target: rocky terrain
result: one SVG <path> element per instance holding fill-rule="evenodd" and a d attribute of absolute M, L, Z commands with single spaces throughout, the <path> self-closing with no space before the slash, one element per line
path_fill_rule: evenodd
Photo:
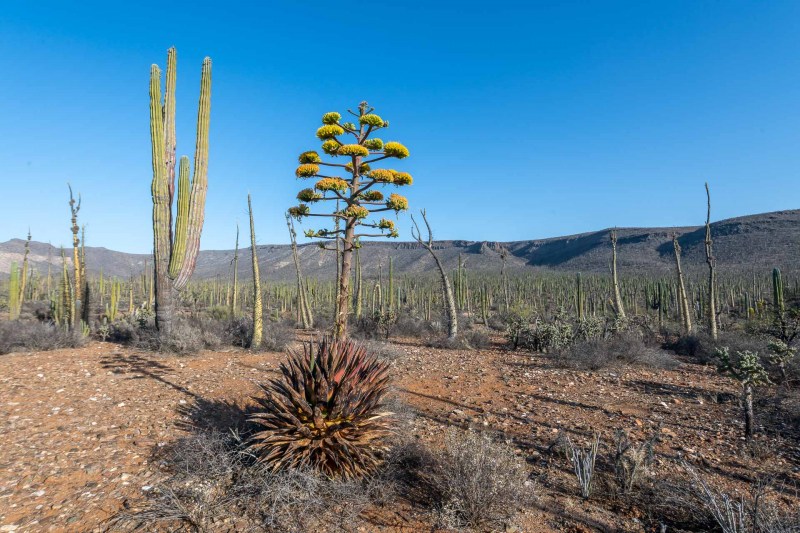
<path fill-rule="evenodd" d="M 627 367 L 589 372 L 554 368 L 546 356 L 507 351 L 498 342 L 488 349 L 472 351 L 430 349 L 415 341 L 399 339 L 396 344 L 400 355 L 394 360 L 395 394 L 410 408 L 412 437 L 436 446 L 447 427 L 476 428 L 511 442 L 531 470 L 533 505 L 526 508 L 510 531 L 542 532 L 561 531 L 646 531 L 644 524 L 650 515 L 667 516 L 675 502 L 645 493 L 635 505 L 616 500 L 598 488 L 598 496 L 586 501 L 580 497 L 573 473 L 556 446 L 559 433 L 583 445 L 599 431 L 603 457 L 611 452 L 613 432 L 622 429 L 638 442 L 657 432 L 656 459 L 647 476 L 665 483 L 686 477 L 678 462 L 683 458 L 705 471 L 710 482 L 730 492 L 745 493 L 749 483 L 768 475 L 779 488 L 800 484 L 800 450 L 795 439 L 771 428 L 762 456 L 747 453 L 742 443 L 735 383 L 710 368 L 684 362 L 672 370 Z M 35 353 L 16 353 L 0 358 L 0 531 L 104 531 L 114 514 L 141 501 L 163 476 L 154 452 L 199 427 L 227 430 L 258 388 L 256 384 L 273 376 L 283 355 L 276 353 L 256 354 L 235 350 L 180 357 L 146 353 L 110 343 L 95 342 L 84 348 Z M 366 514 L 373 523 L 360 531 L 433 531 L 427 512 L 401 503 Z M 787 507 L 800 505 L 797 493 L 789 489 L 774 495 Z"/>

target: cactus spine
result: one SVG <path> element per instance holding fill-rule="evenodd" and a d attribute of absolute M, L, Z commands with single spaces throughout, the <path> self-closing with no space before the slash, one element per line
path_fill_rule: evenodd
<path fill-rule="evenodd" d="M 253 332 L 251 340 L 251 348 L 256 348 L 260 347 L 263 337 L 263 310 L 259 268 L 256 247 L 256 238 L 250 193 L 248 195 L 248 207 L 250 227 L 252 268 L 253 278 Z"/>
<path fill-rule="evenodd" d="M 152 65 L 150 79 L 150 120 L 153 176 L 152 185 L 155 274 L 153 278 L 157 329 L 168 336 L 172 330 L 173 300 L 174 294 L 185 286 L 195 267 L 198 254 L 203 223 L 207 181 L 208 144 L 211 86 L 211 60 L 206 56 L 202 66 L 200 97 L 198 112 L 194 173 L 190 186 L 189 159 L 185 156 L 181 157 L 179 169 L 176 218 L 173 231 L 173 215 L 172 208 L 175 190 L 176 141 L 175 120 L 176 50 L 172 48 L 168 50 L 165 93 L 161 93 L 161 71 L 157 65 Z"/>

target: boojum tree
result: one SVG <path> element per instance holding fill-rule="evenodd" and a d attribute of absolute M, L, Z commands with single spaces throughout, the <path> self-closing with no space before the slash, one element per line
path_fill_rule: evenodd
<path fill-rule="evenodd" d="M 386 218 L 375 220 L 369 217 L 381 212 L 398 212 L 408 210 L 408 199 L 394 192 L 387 197 L 376 188 L 383 185 L 406 186 L 413 182 L 411 174 L 386 168 L 372 168 L 372 164 L 385 159 L 403 159 L 409 156 L 408 148 L 397 142 L 385 142 L 372 135 L 389 126 L 366 102 L 361 102 L 356 113 L 348 110 L 358 123 L 344 122 L 340 113 L 331 111 L 322 116 L 322 124 L 315 134 L 322 142 L 322 151 L 338 162 L 324 161 L 317 151 L 308 151 L 300 154 L 296 177 L 318 179 L 313 188 L 302 189 L 297 196 L 300 204 L 289 209 L 289 214 L 299 220 L 305 217 L 324 217 L 332 219 L 334 228 L 309 229 L 305 233 L 306 237 L 341 242 L 339 258 L 340 262 L 337 296 L 338 302 L 333 334 L 337 340 L 347 337 L 347 319 L 349 311 L 349 284 L 353 253 L 360 238 L 379 237 L 397 238 L 398 234 L 394 222 Z M 325 212 L 311 212 L 310 204 L 330 203 L 338 200 L 340 208 Z M 336 247 L 328 248 L 323 241 L 322 247 L 336 251 Z M 362 233 L 358 233 L 359 228 L 368 228 Z"/>

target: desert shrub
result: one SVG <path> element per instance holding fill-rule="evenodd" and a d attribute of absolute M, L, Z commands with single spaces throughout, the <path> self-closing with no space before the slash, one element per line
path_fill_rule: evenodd
<path fill-rule="evenodd" d="M 491 343 L 489 337 L 485 332 L 475 329 L 469 329 L 459 333 L 456 337 L 452 339 L 448 337 L 440 337 L 432 340 L 427 344 L 431 347 L 442 349 L 456 349 L 465 350 L 486 349 Z"/>
<path fill-rule="evenodd" d="M 146 493 L 147 499 L 120 513 L 109 524 L 111 530 L 159 530 L 165 526 L 172 531 L 217 531 L 225 523 L 225 529 L 270 532 L 339 531 L 357 525 L 359 513 L 379 494 L 391 494 L 391 488 L 381 475 L 363 482 L 330 479 L 312 471 L 292 469 L 274 472 L 254 462 L 243 450 L 241 441 L 219 432 L 204 431 L 181 439 L 159 451 L 157 457 L 161 467 L 167 474 L 165 479 Z"/>
<path fill-rule="evenodd" d="M 374 315 L 366 314 L 360 318 L 355 319 L 353 324 L 349 331 L 349 335 L 353 338 L 365 340 L 370 339 L 378 339 L 387 340 L 390 332 L 387 322 L 381 325 L 381 313 L 377 311 Z"/>
<path fill-rule="evenodd" d="M 707 333 L 703 332 L 681 336 L 673 343 L 666 346 L 677 354 L 690 357 L 702 364 L 713 364 L 716 359 L 716 349 L 722 346 L 726 346 L 733 352 L 740 352 L 749 351 L 763 354 L 767 354 L 767 340 L 741 331 L 721 331 L 718 336 L 718 340 L 714 341 Z"/>
<path fill-rule="evenodd" d="M 436 464 L 431 474 L 432 485 L 441 498 L 440 519 L 446 527 L 496 528 L 513 519 L 520 505 L 531 495 L 530 484 L 526 485 L 528 473 L 523 462 L 509 445 L 493 441 L 488 435 L 470 431 L 465 432 L 452 429 L 446 434 L 444 450 L 438 454 Z"/>
<path fill-rule="evenodd" d="M 419 338 L 427 337 L 437 332 L 437 328 L 420 317 L 414 316 L 408 312 L 387 312 L 377 312 L 373 315 L 367 314 L 353 321 L 350 334 L 353 338 L 362 339 L 382 339 L 387 340 L 392 336 Z"/>
<path fill-rule="evenodd" d="M 577 341 L 583 341 L 599 339 L 605 335 L 605 320 L 600 317 L 588 317 L 578 321 L 574 329 L 574 339 Z"/>
<path fill-rule="evenodd" d="M 749 494 L 741 496 L 732 496 L 712 486 L 705 478 L 704 474 L 685 462 L 683 466 L 689 475 L 696 505 L 709 516 L 724 533 L 787 533 L 800 531 L 800 514 L 796 510 L 790 514 L 782 512 L 768 497 L 768 485 L 760 481 L 751 484 Z"/>
<path fill-rule="evenodd" d="M 437 329 L 430 323 L 421 318 L 402 311 L 391 329 L 391 335 L 404 337 L 419 338 L 424 338 L 436 333 Z"/>
<path fill-rule="evenodd" d="M 284 321 L 272 322 L 265 325 L 261 349 L 266 351 L 281 352 L 285 350 L 294 342 L 295 338 L 294 328 L 288 323 Z"/>
<path fill-rule="evenodd" d="M 567 348 L 555 351 L 552 356 L 557 365 L 565 367 L 586 370 L 594 370 L 622 365 L 635 365 L 659 368 L 673 368 L 678 364 L 671 355 L 662 350 L 646 346 L 639 334 L 629 332 L 621 334 L 614 335 L 606 339 L 598 339 L 575 343 Z"/>
<path fill-rule="evenodd" d="M 537 318 L 532 324 L 515 319 L 508 325 L 507 338 L 514 349 L 521 348 L 537 352 L 547 352 L 551 350 L 558 350 L 570 345 L 574 339 L 572 325 L 568 322 L 556 319 L 548 323 Z"/>
<path fill-rule="evenodd" d="M 264 395 L 255 399 L 259 408 L 249 419 L 260 428 L 252 437 L 249 451 L 259 456 L 259 460 L 275 471 L 287 468 L 311 469 L 330 477 L 357 478 L 375 472 L 387 448 L 386 441 L 392 427 L 383 403 L 388 387 L 388 364 L 352 341 L 334 341 L 326 338 L 319 342 L 305 342 L 303 353 L 290 352 L 288 360 L 280 365 L 281 376 L 262 386 Z"/>
<path fill-rule="evenodd" d="M 621 429 L 615 433 L 613 445 L 609 462 L 612 467 L 614 476 L 618 489 L 624 494 L 630 493 L 641 480 L 652 463 L 654 458 L 654 449 L 659 437 L 658 428 L 649 438 L 637 444 L 631 441 L 627 433 Z"/>
<path fill-rule="evenodd" d="M 252 317 L 239 316 L 227 321 L 224 330 L 224 338 L 227 344 L 234 346 L 245 348 L 249 346 L 252 337 L 253 327 Z"/>
<path fill-rule="evenodd" d="M 246 317 L 226 318 L 218 320 L 208 315 L 181 317 L 174 320 L 172 333 L 168 339 L 156 329 L 154 318 L 148 315 L 118 320 L 108 325 L 107 340 L 143 350 L 181 354 L 192 354 L 204 349 L 214 350 L 224 346 L 248 347 L 252 335 L 252 319 Z M 265 324 L 262 349 L 273 351 L 282 351 L 286 345 L 294 340 L 294 332 L 282 322 Z"/>
<path fill-rule="evenodd" d="M 501 315 L 495 315 L 497 314 L 488 316 L 488 322 L 487 326 L 491 329 L 495 331 L 506 331 L 507 323 Z"/>
<path fill-rule="evenodd" d="M 71 331 L 51 323 L 27 320 L 0 321 L 0 354 L 24 351 L 43 351 L 64 348 L 75 348 L 83 346 L 87 340 L 80 331 Z"/>
<path fill-rule="evenodd" d="M 591 495 L 594 483 L 595 467 L 599 446 L 599 435 L 595 434 L 594 438 L 586 449 L 577 446 L 566 436 L 565 443 L 566 453 L 570 461 L 579 486 L 581 496 L 587 500 Z"/>

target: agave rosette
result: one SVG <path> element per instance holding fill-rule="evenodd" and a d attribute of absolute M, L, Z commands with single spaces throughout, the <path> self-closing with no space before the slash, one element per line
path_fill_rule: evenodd
<path fill-rule="evenodd" d="M 262 409 L 249 419 L 261 428 L 252 438 L 250 448 L 262 463 L 274 470 L 286 468 L 311 468 L 329 477 L 357 478 L 372 473 L 378 468 L 387 449 L 386 439 L 391 432 L 390 415 L 383 403 L 389 385 L 388 364 L 367 353 L 364 347 L 348 340 L 336 341 L 325 338 L 319 343 L 309 342 L 305 344 L 303 353 L 291 352 L 287 361 L 280 365 L 281 376 L 262 386 L 264 395 L 254 399 Z"/>

